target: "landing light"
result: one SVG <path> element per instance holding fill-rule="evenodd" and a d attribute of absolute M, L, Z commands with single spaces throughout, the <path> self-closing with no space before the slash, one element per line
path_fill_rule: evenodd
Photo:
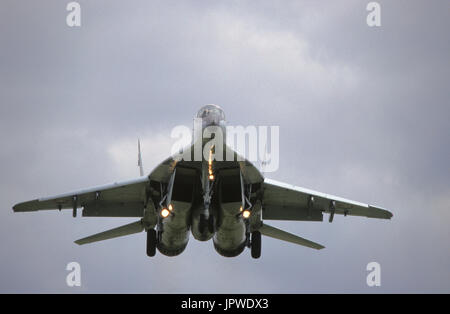
<path fill-rule="evenodd" d="M 250 217 L 251 213 L 249 210 L 244 210 L 242 214 L 243 216 L 243 218 L 248 219 Z"/>
<path fill-rule="evenodd" d="M 170 211 L 168 209 L 164 208 L 163 208 L 160 213 L 161 217 L 164 218 L 168 217 L 170 215 Z"/>
<path fill-rule="evenodd" d="M 213 148 L 212 146 L 209 153 L 208 168 L 209 176 L 209 180 L 214 180 L 214 178 L 212 166 L 212 152 Z"/>
<path fill-rule="evenodd" d="M 169 211 L 172 211 L 173 209 L 172 203 L 171 205 L 170 203 L 168 207 Z"/>

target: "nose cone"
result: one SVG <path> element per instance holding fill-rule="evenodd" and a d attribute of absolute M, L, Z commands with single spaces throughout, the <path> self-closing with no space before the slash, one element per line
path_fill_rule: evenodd
<path fill-rule="evenodd" d="M 225 116 L 224 112 L 220 106 L 212 104 L 210 104 L 202 107 L 198 112 L 196 117 L 199 118 L 203 119 L 203 124 L 204 126 L 215 125 L 220 125 L 224 123 L 225 121 Z"/>

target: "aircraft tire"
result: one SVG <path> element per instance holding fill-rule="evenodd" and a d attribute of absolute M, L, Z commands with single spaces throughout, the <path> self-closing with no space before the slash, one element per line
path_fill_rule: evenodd
<path fill-rule="evenodd" d="M 205 231 L 208 226 L 208 220 L 207 220 L 205 215 L 203 214 L 200 215 L 199 226 L 199 230 L 200 234 L 204 234 Z"/>
<path fill-rule="evenodd" d="M 261 233 L 258 231 L 254 231 L 251 235 L 251 254 L 252 258 L 256 259 L 260 258 L 261 254 Z"/>
<path fill-rule="evenodd" d="M 153 229 L 151 229 L 147 231 L 147 254 L 150 258 L 151 257 L 155 256 L 156 252 L 157 236 L 156 231 Z"/>
<path fill-rule="evenodd" d="M 209 219 L 208 220 L 208 229 L 209 233 L 214 233 L 216 228 L 215 227 L 215 219 L 213 215 L 210 215 Z"/>

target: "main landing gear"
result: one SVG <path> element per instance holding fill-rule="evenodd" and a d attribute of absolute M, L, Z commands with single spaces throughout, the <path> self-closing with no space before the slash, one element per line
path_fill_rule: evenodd
<path fill-rule="evenodd" d="M 147 255 L 150 257 L 154 257 L 156 253 L 156 248 L 157 244 L 160 240 L 161 236 L 161 232 L 154 229 L 149 229 L 147 232 L 147 241 L 146 246 Z"/>
<path fill-rule="evenodd" d="M 261 254 L 261 234 L 259 231 L 255 231 L 251 233 L 251 239 L 250 243 L 251 253 L 252 258 L 256 259 L 260 258 Z"/>

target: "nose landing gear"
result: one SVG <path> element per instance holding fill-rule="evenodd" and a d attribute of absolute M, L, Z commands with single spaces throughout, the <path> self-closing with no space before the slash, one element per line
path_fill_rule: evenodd
<path fill-rule="evenodd" d="M 210 233 L 214 233 L 216 229 L 215 224 L 215 220 L 214 216 L 210 214 L 208 218 L 207 217 L 205 214 L 201 214 L 200 216 L 199 225 L 199 232 L 202 234 L 204 234 L 206 230 Z"/>

